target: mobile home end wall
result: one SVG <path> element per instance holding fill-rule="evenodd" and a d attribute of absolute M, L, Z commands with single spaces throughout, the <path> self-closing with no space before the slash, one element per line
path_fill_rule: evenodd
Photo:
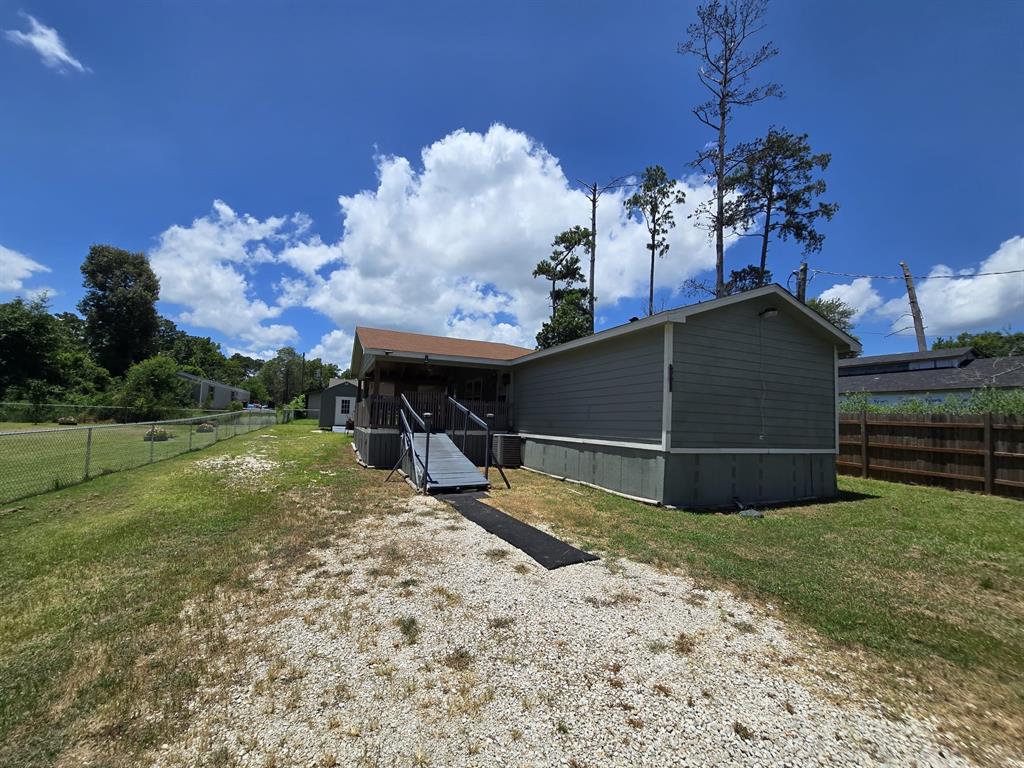
<path fill-rule="evenodd" d="M 517 427 L 524 437 L 524 466 L 550 474 L 595 485 L 623 494 L 677 506 L 713 507 L 835 496 L 836 417 L 835 392 L 835 339 L 776 297 L 768 296 L 689 316 L 684 322 L 655 326 L 515 366 Z M 671 364 L 671 387 L 665 386 Z"/>

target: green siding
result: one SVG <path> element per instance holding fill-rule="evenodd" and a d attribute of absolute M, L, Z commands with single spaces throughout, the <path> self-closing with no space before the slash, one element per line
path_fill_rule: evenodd
<path fill-rule="evenodd" d="M 514 384 L 517 429 L 521 432 L 553 436 L 649 443 L 661 443 L 664 357 L 664 327 L 658 326 L 516 366 Z"/>
<path fill-rule="evenodd" d="M 672 447 L 681 448 L 751 448 L 835 449 L 835 416 L 834 341 L 791 307 L 771 296 L 737 304 L 687 318 L 687 322 L 673 326 L 673 353 Z M 778 316 L 762 319 L 757 314 L 768 307 L 777 307 Z"/>

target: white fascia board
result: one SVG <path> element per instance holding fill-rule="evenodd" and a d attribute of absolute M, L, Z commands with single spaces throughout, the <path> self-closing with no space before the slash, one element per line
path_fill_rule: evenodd
<path fill-rule="evenodd" d="M 778 285 L 773 284 L 743 293 L 711 300 L 660 313 L 622 325 L 548 349 L 537 351 L 509 361 L 513 365 L 529 362 L 630 333 L 668 323 L 685 323 L 688 317 L 746 301 L 768 296 L 778 296 L 814 322 L 834 338 L 849 346 L 851 350 L 859 352 L 862 347 L 858 341 L 830 323 Z"/>

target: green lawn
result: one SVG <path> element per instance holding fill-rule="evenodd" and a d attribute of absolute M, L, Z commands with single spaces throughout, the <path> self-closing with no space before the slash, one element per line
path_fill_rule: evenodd
<path fill-rule="evenodd" d="M 8 502 L 31 495 L 81 482 L 86 475 L 86 458 L 88 452 L 88 476 L 93 477 L 146 464 L 212 445 L 216 440 L 235 435 L 235 424 L 226 424 L 231 418 L 239 421 L 237 433 L 243 433 L 251 417 L 245 412 L 238 416 L 218 419 L 222 425 L 216 432 L 199 433 L 194 424 L 171 424 L 162 426 L 169 434 L 168 440 L 151 442 L 145 439 L 150 427 L 142 425 L 102 425 L 89 429 L 85 427 L 63 428 L 50 424 L 34 425 L 35 431 L 26 432 L 24 423 L 17 434 L 0 434 L 0 503 Z M 273 418 L 272 412 L 262 413 L 259 418 Z M 0 432 L 3 426 L 15 424 L 7 422 L 0 425 Z"/>
<path fill-rule="evenodd" d="M 204 639 L 217 645 L 217 622 L 193 615 L 188 626 L 200 637 L 185 642 L 181 609 L 190 600 L 202 606 L 215 589 L 247 589 L 245 578 L 259 561 L 293 561 L 334 532 L 317 503 L 296 501 L 312 497 L 322 504 L 353 503 L 373 477 L 354 465 L 346 437 L 313 431 L 313 421 L 301 421 L 230 440 L 200 454 L 177 458 L 20 501 L 17 510 L 0 516 L 0 766 L 50 766 L 60 758 L 82 765 L 90 755 L 98 764 L 135 765 L 140 751 L 158 742 L 178 725 L 204 666 L 195 646 Z M 218 476 L 185 471 L 196 459 L 244 453 L 257 447 L 282 465 L 272 476 L 269 492 L 235 488 Z M 391 483 L 384 493 L 404 492 L 405 485 Z"/>
<path fill-rule="evenodd" d="M 241 601 L 253 588 L 246 578 L 261 562 L 295 566 L 308 551 L 409 491 L 403 483 L 382 484 L 383 474 L 356 467 L 346 436 L 317 432 L 309 420 L 251 433 L 192 454 L 0 506 L 0 765 L 39 766 L 56 763 L 134 765 L 141 751 L 170 737 L 187 716 L 186 706 L 211 658 L 202 655 L 203 642 L 219 648 L 219 622 L 202 612 L 214 590 L 233 590 Z M 1024 743 L 1024 502 L 842 477 L 843 499 L 776 510 L 759 520 L 716 514 L 695 514 L 653 507 L 523 471 L 512 471 L 513 490 L 495 489 L 493 503 L 519 518 L 547 524 L 566 537 L 604 554 L 688 569 L 695 576 L 780 607 L 795 627 L 811 627 L 838 647 L 856 649 L 867 680 L 879 694 L 927 707 L 970 742 Z M 197 459 L 260 449 L 280 464 L 263 491 L 234 487 L 223 477 L 188 471 Z M 196 607 L 186 620 L 181 611 L 186 604 Z M 343 516 L 328 514 L 332 508 L 353 511 Z"/>
<path fill-rule="evenodd" d="M 545 523 L 569 538 L 606 553 L 669 566 L 683 566 L 696 576 L 776 605 L 841 646 L 869 651 L 886 675 L 909 673 L 918 682 L 933 687 L 951 722 L 968 717 L 974 726 L 995 723 L 989 736 L 1024 739 L 1024 503 L 1009 499 L 841 476 L 842 498 L 836 502 L 797 506 L 771 511 L 761 520 L 734 515 L 689 513 L 644 505 L 589 488 L 519 471 L 512 480 L 513 490 L 495 489 L 496 506 L 524 520 Z"/>

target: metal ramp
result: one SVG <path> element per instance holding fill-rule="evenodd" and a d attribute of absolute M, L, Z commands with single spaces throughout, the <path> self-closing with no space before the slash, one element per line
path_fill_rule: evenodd
<path fill-rule="evenodd" d="M 485 491 L 490 488 L 488 474 L 491 464 L 490 425 L 453 398 L 448 397 L 448 407 L 453 408 L 463 416 L 463 449 L 459 448 L 449 435 L 431 431 L 431 413 L 418 414 L 403 394 L 400 398 L 402 408 L 399 414 L 400 420 L 402 449 L 400 457 L 387 479 L 401 468 L 406 478 L 420 491 L 430 493 Z M 485 428 L 485 461 L 483 474 L 465 454 L 466 437 L 470 420 Z M 499 465 L 498 470 L 506 484 L 511 486 Z"/>
<path fill-rule="evenodd" d="M 417 432 L 413 437 L 413 463 L 426 465 L 426 492 L 431 493 L 445 493 L 460 489 L 464 491 L 475 490 L 487 490 L 491 484 L 446 434 L 436 433 L 430 435 L 428 456 L 426 450 L 427 434 Z"/>

